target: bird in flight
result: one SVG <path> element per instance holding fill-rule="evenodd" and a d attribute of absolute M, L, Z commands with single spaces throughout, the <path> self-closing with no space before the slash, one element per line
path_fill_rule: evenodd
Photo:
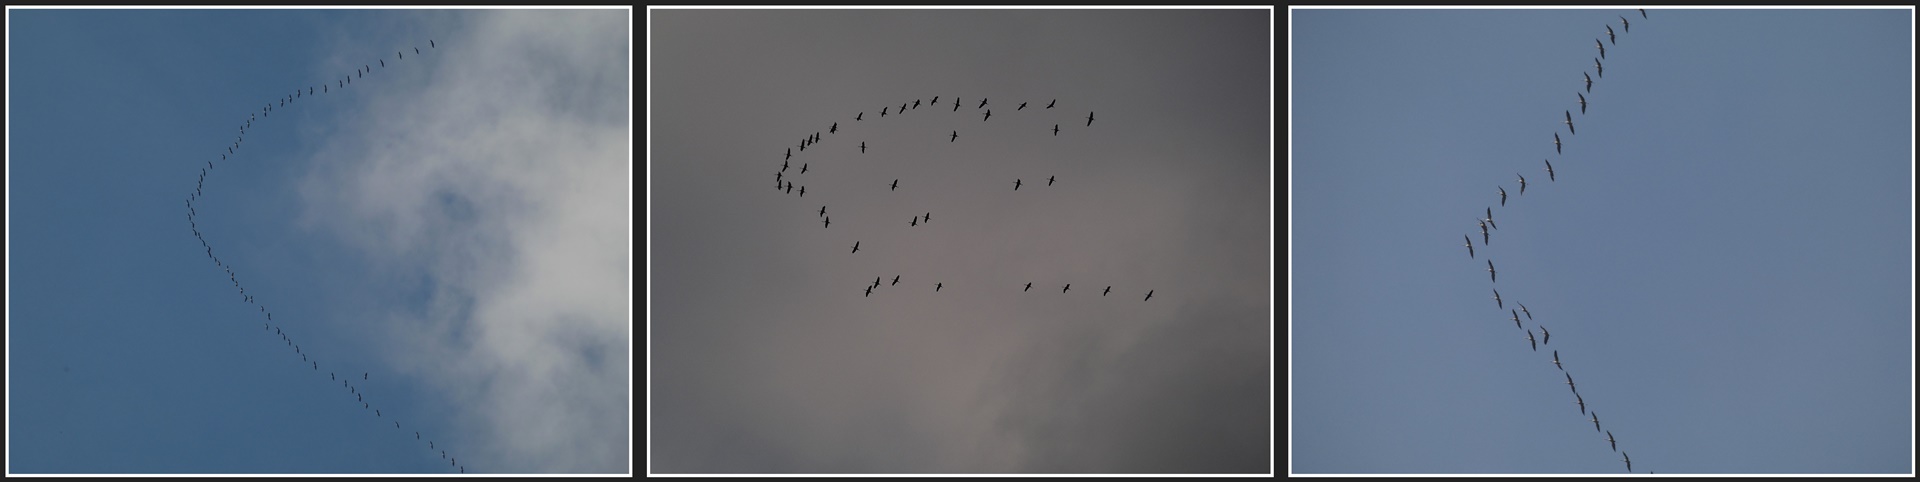
<path fill-rule="evenodd" d="M 1479 227 L 1483 235 L 1483 245 L 1490 244 L 1489 234 L 1487 228 L 1485 220 L 1478 220 Z"/>
<path fill-rule="evenodd" d="M 437 48 L 437 46 L 430 38 L 430 48 Z"/>
<path fill-rule="evenodd" d="M 1521 195 L 1524 195 L 1524 191 L 1526 187 L 1526 182 L 1523 175 L 1516 173 L 1521 187 L 1520 192 Z M 803 167 L 803 173 L 804 171 L 804 165 Z"/>
<path fill-rule="evenodd" d="M 830 225 L 830 217 L 823 219 L 823 228 L 828 228 Z"/>
<path fill-rule="evenodd" d="M 1616 441 L 1612 435 L 1610 431 L 1606 431 L 1607 435 L 1607 441 L 1609 442 L 1610 446 L 1613 450 L 1617 451 L 1617 445 Z"/>
<path fill-rule="evenodd" d="M 1596 73 L 1602 78 L 1604 78 L 1604 69 L 1599 59 L 1594 59 L 1597 72 Z"/>
<path fill-rule="evenodd" d="M 852 250 L 851 253 L 857 253 L 859 246 L 860 243 L 857 241 Z"/>
<path fill-rule="evenodd" d="M 1631 473 L 1631 463 L 1630 458 L 1625 452 L 1621 452 L 1623 455 L 1623 460 L 1626 464 L 1627 468 Z"/>
<path fill-rule="evenodd" d="M 863 112 L 856 114 L 856 121 L 861 121 L 864 114 L 864 112 Z"/>
<path fill-rule="evenodd" d="M 892 183 L 890 187 L 890 191 L 897 189 L 898 179 L 897 179 L 892 182 Z"/>
<path fill-rule="evenodd" d="M 1533 349 L 1533 351 L 1537 351 L 1537 344 L 1535 344 L 1535 339 L 1531 331 L 1532 330 L 1527 330 L 1527 338 L 1530 343 L 1530 345 Z"/>
<path fill-rule="evenodd" d="M 950 142 L 952 142 L 957 139 L 957 129 L 955 132 L 954 130 L 950 137 Z"/>
<path fill-rule="evenodd" d="M 917 109 L 918 105 L 920 105 L 921 101 L 917 99 L 912 103 L 912 108 Z"/>
<path fill-rule="evenodd" d="M 802 186 L 800 192 L 800 196 L 803 197 L 804 197 L 805 190 L 805 186 Z"/>
<path fill-rule="evenodd" d="M 1016 178 L 1016 183 L 1015 190 L 1018 190 L 1021 185 L 1021 180 L 1017 179 Z"/>
<path fill-rule="evenodd" d="M 1059 130 L 1058 124 L 1056 124 L 1053 128 L 1053 135 L 1057 136 L 1057 134 Z"/>
<path fill-rule="evenodd" d="M 1094 119 L 1093 113 L 1094 112 L 1090 111 L 1088 118 L 1087 126 L 1090 126 L 1091 123 Z"/>
<path fill-rule="evenodd" d="M 1023 292 L 1028 291 L 1030 290 L 1032 283 L 1028 282 L 1023 290 Z"/>
<path fill-rule="evenodd" d="M 1644 9 L 1638 9 L 1641 14 L 1642 14 L 1644 20 L 1646 17 L 1646 13 Z"/>
<path fill-rule="evenodd" d="M 1620 18 L 1623 24 L 1623 31 L 1630 33 L 1630 25 L 1627 20 L 1622 16 L 1618 18 Z"/>
<path fill-rule="evenodd" d="M 864 153 L 866 149 L 866 146 L 863 140 L 860 147 L 861 148 L 861 152 Z"/>
<path fill-rule="evenodd" d="M 943 283 L 936 283 L 936 292 L 940 291 L 943 285 Z"/>
<path fill-rule="evenodd" d="M 1055 100 L 1050 100 L 1050 102 L 1046 108 L 1051 109 L 1049 108 L 1053 108 L 1058 99 L 1053 99 Z"/>
<path fill-rule="evenodd" d="M 1576 394 L 1577 400 L 1581 405 L 1583 413 L 1586 413 L 1583 401 L 1578 398 L 1577 390 L 1577 386 L 1571 378 L 1569 373 L 1563 373 L 1567 379 L 1565 383 L 1569 385 L 1571 390 Z"/>
<path fill-rule="evenodd" d="M 929 100 L 929 105 L 937 105 L 939 96 L 934 96 L 930 102 Z"/>
<path fill-rule="evenodd" d="M 1561 153 L 1561 142 L 1557 135 L 1557 131 L 1554 135 L 1554 142 L 1556 146 L 1556 152 L 1557 154 Z"/>
<path fill-rule="evenodd" d="M 991 110 L 987 110 L 984 115 L 983 117 L 983 121 L 986 121 L 991 115 Z"/>
<path fill-rule="evenodd" d="M 1487 270 L 1490 274 L 1490 279 L 1495 282 L 1497 282 L 1497 274 L 1490 260 L 1487 262 L 1489 267 Z"/>
<path fill-rule="evenodd" d="M 1517 328 L 1523 328 L 1519 321 L 1519 317 L 1518 313 L 1513 310 L 1510 310 L 1510 313 L 1512 313 L 1511 320 L 1515 321 Z"/>
<path fill-rule="evenodd" d="M 1601 431 L 1597 417 L 1597 411 L 1593 411 L 1595 412 L 1590 412 L 1592 422 L 1596 428 L 1596 432 Z"/>
<path fill-rule="evenodd" d="M 903 102 L 903 104 L 899 109 L 899 111 L 903 112 L 908 109 L 908 103 Z"/>
<path fill-rule="evenodd" d="M 1582 108 L 1583 114 L 1584 115 L 1586 109 L 1587 103 L 1585 99 L 1583 94 L 1577 92 L 1576 95 L 1579 96 L 1579 103 Z"/>
<path fill-rule="evenodd" d="M 1524 306 L 1524 304 L 1520 304 L 1521 310 L 1527 316 L 1528 320 L 1532 319 L 1530 314 Z M 1543 327 L 1543 332 L 1545 331 Z"/>
<path fill-rule="evenodd" d="M 930 212 L 926 213 L 925 213 L 923 222 L 928 221 L 930 221 Z"/>
<path fill-rule="evenodd" d="M 1016 110 L 1023 110 L 1024 108 L 1027 104 L 1027 102 L 1022 102 L 1017 108 Z"/>
<path fill-rule="evenodd" d="M 1586 92 L 1591 92 L 1592 77 L 1583 72 L 1583 77 L 1585 77 L 1586 87 Z"/>
<path fill-rule="evenodd" d="M 783 162 L 782 168 L 781 172 L 783 172 L 789 168 L 789 163 L 784 161 Z"/>
<path fill-rule="evenodd" d="M 1487 209 L 1487 217 L 1483 219 L 1487 224 L 1491 226 L 1495 229 L 1498 229 L 1494 221 L 1491 217 L 1490 206 Z M 1503 193 L 1503 199 L 1504 197 L 1504 191 Z"/>
<path fill-rule="evenodd" d="M 895 277 L 890 285 L 897 285 L 899 281 L 901 276 L 900 275 L 896 275 L 896 277 Z"/>
<path fill-rule="evenodd" d="M 870 297 L 873 287 L 869 286 L 865 288 L 865 296 L 869 296 Z"/>
<path fill-rule="evenodd" d="M 1596 38 L 1595 40 L 1597 49 L 1599 49 L 1601 58 L 1604 58 L 1605 54 L 1605 49 L 1603 44 Z"/>
<path fill-rule="evenodd" d="M 1050 176 L 1048 185 L 1051 186 L 1055 181 L 1055 180 L 1054 176 Z"/>
<path fill-rule="evenodd" d="M 1494 296 L 1492 297 L 1496 300 L 1497 308 L 1504 309 L 1503 300 L 1496 288 L 1493 291 Z"/>
<path fill-rule="evenodd" d="M 1557 349 L 1553 353 L 1553 359 L 1552 363 L 1555 364 L 1558 369 L 1564 370 L 1557 356 Z"/>
<path fill-rule="evenodd" d="M 1070 283 L 1063 287 L 1063 293 L 1065 293 L 1070 287 L 1071 286 Z"/>
<path fill-rule="evenodd" d="M 959 98 L 955 98 L 954 106 L 953 111 L 957 111 L 957 110 L 960 106 L 960 100 Z M 984 99 L 983 102 L 984 104 Z"/>
<path fill-rule="evenodd" d="M 1614 31 L 1612 30 L 1610 26 L 1605 26 L 1609 37 L 1609 44 L 1617 44 Z"/>
<path fill-rule="evenodd" d="M 808 169 L 808 165 L 807 163 L 803 163 L 803 168 L 801 172 L 802 173 L 806 173 Z"/>
<path fill-rule="evenodd" d="M 1574 125 L 1571 121 L 1570 111 L 1563 111 L 1566 119 L 1562 122 L 1569 126 L 1570 133 L 1578 135 L 1574 129 Z"/>
<path fill-rule="evenodd" d="M 1546 170 L 1550 176 L 1550 182 L 1556 181 L 1553 169 L 1551 165 L 1550 160 L 1543 160 L 1546 164 Z"/>
<path fill-rule="evenodd" d="M 1103 292 L 1102 296 L 1107 296 L 1108 292 L 1112 291 L 1111 290 L 1111 286 L 1107 286 Z"/>
<path fill-rule="evenodd" d="M 1150 290 L 1149 292 L 1143 300 L 1143 301 L 1147 300 L 1151 300 L 1150 299 L 1153 294 L 1153 290 Z"/>
<path fill-rule="evenodd" d="M 1542 344 L 1550 344 L 1550 333 L 1542 325 L 1541 327 L 1543 335 Z M 1524 306 L 1523 311 L 1524 313 Z"/>
<path fill-rule="evenodd" d="M 887 111 L 889 107 L 883 107 L 883 109 L 881 113 L 882 117 L 885 117 L 887 115 Z"/>
<path fill-rule="evenodd" d="M 986 105 L 988 100 L 987 98 L 983 98 L 982 102 L 975 108 L 983 108 L 985 104 Z"/>
<path fill-rule="evenodd" d="M 1576 393 L 1576 402 L 1580 409 L 1583 415 L 1586 413 L 1586 409 L 1584 407 L 1584 402 L 1582 398 Z"/>
<path fill-rule="evenodd" d="M 1463 235 L 1463 238 L 1465 238 L 1466 242 L 1465 246 L 1469 249 L 1470 259 L 1476 257 L 1473 248 L 1471 244 L 1470 235 Z"/>
<path fill-rule="evenodd" d="M 1501 203 L 1503 206 L 1507 198 L 1506 192 L 1505 192 L 1503 187 L 1497 187 L 1500 193 L 1501 197 Z M 1497 226 L 1494 227 L 1497 229 Z M 1490 211 L 1490 206 L 1489 209 Z"/>
<path fill-rule="evenodd" d="M 824 216 L 824 213 L 827 207 L 823 205 L 819 212 L 819 216 Z"/>
<path fill-rule="evenodd" d="M 920 217 L 912 217 L 910 221 L 910 226 L 917 226 L 918 221 Z"/>
<path fill-rule="evenodd" d="M 828 133 L 837 133 L 837 122 L 833 124 L 832 125 L 829 130 Z"/>

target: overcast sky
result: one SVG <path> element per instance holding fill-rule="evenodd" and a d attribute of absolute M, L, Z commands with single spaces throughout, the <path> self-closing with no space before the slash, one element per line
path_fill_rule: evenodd
<path fill-rule="evenodd" d="M 654 9 L 650 17 L 650 473 L 1051 473 L 1084 472 L 1264 473 L 1270 471 L 1271 228 L 1271 10 L 702 10 Z M 821 141 L 799 149 L 817 131 Z"/>
<path fill-rule="evenodd" d="M 336 9 L 8 10 L 8 470 L 23 473 L 454 473 L 625 473 L 631 470 L 632 170 L 631 10 L 396 10 Z M 192 233 L 184 203 L 209 161 L 215 162 L 195 203 L 197 228 L 255 301 L 249 304 Z M 222 161 L 239 128 L 271 102 L 273 113 L 254 118 L 240 149 Z M 276 99 L 312 87 L 315 92 L 282 107 Z M 267 325 L 298 340 L 298 353 Z"/>
<path fill-rule="evenodd" d="M 1625 473 L 1629 456 L 1635 473 L 1911 473 L 1913 469 L 1913 12 L 1909 9 L 1646 9 L 1568 9 L 1291 9 L 1292 179 L 1291 473 Z M 1475 220 L 1490 210 L 1496 226 L 1484 239 Z"/>

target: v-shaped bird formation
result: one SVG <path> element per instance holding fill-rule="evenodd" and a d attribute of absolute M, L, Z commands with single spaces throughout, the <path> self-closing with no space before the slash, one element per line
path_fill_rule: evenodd
<path fill-rule="evenodd" d="M 816 146 L 837 135 L 841 131 L 847 131 L 849 135 L 856 135 L 861 127 L 874 127 L 873 123 L 850 124 L 845 130 L 838 127 L 838 120 L 829 121 L 826 132 L 833 135 L 822 137 L 818 132 L 804 136 L 798 145 L 783 146 L 778 158 L 781 162 L 776 171 L 776 191 L 785 194 L 793 194 L 794 181 L 786 177 L 790 159 L 796 155 L 795 146 L 799 149 L 801 155 L 827 156 L 812 162 L 823 164 L 823 168 L 817 171 L 832 172 L 841 160 L 870 153 L 884 155 L 894 145 L 886 138 L 870 144 L 863 138 L 857 146 L 851 145 L 824 153 Z M 1024 129 L 1031 125 L 1035 136 L 1045 132 L 1048 138 L 1060 138 L 1060 118 L 1069 119 L 1068 125 L 1079 118 L 1077 114 L 1047 113 L 1055 107 L 1058 99 L 1049 99 L 1044 108 L 1038 108 L 1033 113 L 1023 112 L 1028 101 L 1020 101 L 1012 114 L 1003 112 L 1002 121 L 992 121 L 993 112 L 988 108 L 988 98 L 982 97 L 976 106 L 981 122 L 1012 122 Z M 887 122 L 907 116 L 922 103 L 922 99 L 905 100 L 900 106 L 885 104 L 879 110 L 879 120 Z M 916 183 L 911 180 L 894 179 L 875 187 L 874 193 L 897 193 L 913 190 L 916 186 L 930 183 Z M 909 222 L 902 226 L 909 229 L 933 229 L 929 212 L 921 214 L 924 209 L 901 207 L 911 214 Z M 958 129 L 934 129 L 928 133 L 931 138 L 945 137 L 948 142 L 943 144 L 956 144 L 959 137 L 979 138 L 960 133 Z M 820 206 L 816 212 L 809 203 L 807 210 L 817 214 L 823 229 L 840 229 L 831 227 L 834 223 L 827 213 L 828 206 Z M 868 298 L 882 286 L 878 278 L 872 283 L 864 283 L 854 292 Z M 955 95 L 952 99 L 952 110 L 943 114 L 935 110 L 929 114 L 914 113 L 913 116 L 938 115 L 955 115 L 962 106 L 962 98 Z M 1044 186 L 1053 186 L 1057 183 L 1071 184 L 1073 179 L 1060 180 L 1057 175 L 1048 174 Z M 850 237 L 851 246 L 847 254 L 860 256 L 860 240 Z M 1018 192 L 1025 183 L 1023 177 L 1013 177 L 1011 192 Z M 933 292 L 943 292 L 945 280 L 913 280 L 919 282 L 934 281 Z M 1022 292 L 1030 290 L 1032 283 L 1022 280 L 1008 283 L 1008 287 L 1019 287 L 1025 282 Z M 974 186 L 984 195 L 1006 187 Z M 1083 128 L 1090 128 L 1094 120 L 1093 110 L 1087 112 Z M 852 116 L 850 121 L 859 122 L 864 118 L 865 110 Z M 1149 301 L 1154 294 L 1151 289 L 1143 294 L 1142 301 Z M 933 96 L 928 104 L 938 106 L 941 96 Z M 1072 283 L 1062 283 L 1062 294 L 1067 294 Z M 895 273 L 893 283 L 887 286 L 898 285 L 902 276 Z M 1108 285 L 1099 295 L 1106 296 L 1113 288 Z M 796 179 L 807 175 L 804 167 Z M 807 151 L 807 147 L 816 147 L 815 151 Z M 799 192 L 804 193 L 806 186 L 802 185 Z M 965 128 L 968 124 L 954 123 Z M 1065 105 L 1063 110 L 1073 108 Z M 948 130 L 944 134 L 938 130 Z"/>
<path fill-rule="evenodd" d="M 1563 374 L 1564 381 L 1574 397 L 1573 401 L 1580 415 L 1586 416 L 1581 421 L 1592 425 L 1597 434 L 1605 434 L 1595 440 L 1613 451 L 1622 453 L 1621 460 L 1627 462 L 1627 469 L 1631 473 L 1631 463 L 1618 448 L 1619 441 L 1610 431 L 1603 428 L 1595 412 L 1589 408 L 1558 352 L 1551 344 L 1551 335 L 1546 324 L 1536 324 L 1539 336 L 1522 324 L 1522 315 L 1528 321 L 1533 321 L 1533 316 L 1527 306 L 1516 301 L 1517 309 L 1504 308 L 1505 301 L 1514 301 L 1512 296 L 1503 297 L 1499 290 L 1494 290 L 1492 298 L 1496 303 L 1496 309 L 1508 310 L 1508 315 L 1500 321 L 1512 321 L 1524 336 L 1516 337 L 1526 342 L 1525 348 L 1532 353 L 1538 353 L 1545 346 L 1551 364 Z M 1576 89 L 1577 103 L 1583 117 L 1587 114 L 1590 101 L 1584 94 L 1592 92 L 1594 80 L 1603 77 L 1602 59 L 1606 59 L 1609 46 L 1620 48 L 1619 39 L 1631 32 L 1626 17 L 1620 16 L 1622 27 L 1617 33 L 1609 24 L 1603 24 L 1606 41 L 1594 40 L 1600 56 L 1594 59 L 1592 74 L 1583 71 L 1584 85 Z M 1484 262 L 1490 285 L 1497 282 L 1497 272 L 1492 257 L 1489 226 L 1494 226 L 1493 215 L 1489 206 L 1483 218 L 1476 215 L 1476 223 L 1482 237 L 1481 246 L 1476 250 L 1470 233 L 1465 236 L 1465 247 L 1470 259 Z M 1570 139 L 1575 133 L 1575 124 L 1571 108 L 1566 108 L 1559 122 L 1565 125 Z M 1552 135 L 1555 155 L 1561 155 L 1566 144 L 1556 130 Z M 1556 170 L 1550 159 L 1546 159 L 1544 170 L 1548 176 L 1549 186 L 1557 180 Z M 1504 186 L 1496 186 L 1496 191 L 1487 194 L 1498 194 L 1500 208 L 1505 207 L 1509 198 Z M 1516 173 L 1520 194 L 1524 194 L 1529 184 L 1523 175 Z M 1534 190 L 1546 189 L 1535 178 Z M 1488 254 L 1490 259 L 1478 260 L 1478 254 Z M 1551 309 L 1541 315 L 1552 319 Z M 1513 286 L 1513 275 L 1510 275 L 1509 288 Z M 1646 18 L 1645 10 L 1640 10 L 1642 17 Z"/>
<path fill-rule="evenodd" d="M 203 247 L 206 256 L 229 280 L 241 302 L 255 306 L 263 321 L 263 331 L 283 342 L 289 357 L 299 357 L 305 372 L 317 380 L 324 373 L 327 384 L 338 380 L 347 403 L 360 405 L 365 414 L 383 422 L 391 420 L 396 438 L 404 435 L 400 415 L 389 417 L 383 413 L 392 409 L 373 406 L 362 386 L 350 383 L 350 373 L 342 381 L 338 367 L 347 363 L 331 362 L 326 372 L 319 371 L 321 358 L 308 347 L 303 347 L 296 335 L 300 328 L 297 322 L 289 322 L 285 315 L 276 320 L 273 312 L 240 281 L 234 266 L 219 258 L 198 225 L 197 204 L 205 193 L 206 182 L 217 167 L 243 160 L 244 134 L 265 125 L 271 114 L 306 100 L 346 94 L 354 85 L 353 81 L 387 68 L 382 57 L 377 63 L 379 67 L 368 64 L 338 78 L 319 79 L 317 89 L 312 85 L 296 87 L 283 96 L 268 100 L 258 112 L 249 112 L 238 124 L 235 139 L 216 153 L 218 160 L 210 159 L 200 168 L 194 189 L 185 198 L 186 216 L 190 231 Z M 439 451 L 442 459 L 449 461 L 449 471 L 466 472 L 448 452 L 433 448 L 433 439 L 422 440 L 430 452 Z M 418 56 L 437 50 L 437 43 L 430 39 L 428 49 L 423 51 L 413 47 Z M 402 52 L 396 51 L 396 68 L 404 57 Z M 370 371 L 363 371 L 362 381 L 370 381 Z M 335 85 L 327 86 L 326 81 L 334 81 Z M 421 437 L 420 432 L 414 432 L 418 441 Z M 367 85 L 364 79 L 359 85 Z"/>

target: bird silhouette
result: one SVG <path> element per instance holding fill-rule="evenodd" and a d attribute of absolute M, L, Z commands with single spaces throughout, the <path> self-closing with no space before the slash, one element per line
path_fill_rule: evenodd
<path fill-rule="evenodd" d="M 1090 111 L 1088 118 L 1087 126 L 1090 126 L 1091 123 L 1094 119 L 1093 112 Z"/>
<path fill-rule="evenodd" d="M 943 286 L 943 283 L 936 283 L 936 292 L 940 291 Z M 937 102 L 937 97 L 936 100 Z"/>
<path fill-rule="evenodd" d="M 982 108 L 987 104 L 988 100 L 987 98 L 983 98 L 983 99 L 980 104 L 975 108 Z"/>
<path fill-rule="evenodd" d="M 1614 31 L 1612 30 L 1610 26 L 1605 26 L 1608 34 L 1609 40 L 1609 44 L 1617 44 Z"/>
<path fill-rule="evenodd" d="M 1045 107 L 1049 109 L 1053 108 L 1057 99 L 1053 100 L 1051 100 L 1049 104 Z"/>
<path fill-rule="evenodd" d="M 867 148 L 864 141 L 863 141 L 860 146 L 861 152 L 864 153 Z"/>
<path fill-rule="evenodd" d="M 895 277 L 890 285 L 896 285 L 898 284 L 900 279 L 900 275 L 896 275 L 896 277 Z"/>
<path fill-rule="evenodd" d="M 890 186 L 890 191 L 895 190 L 897 189 L 898 181 L 898 179 L 895 179 Z"/>
<path fill-rule="evenodd" d="M 1109 285 L 1103 291 L 1102 296 L 1107 296 L 1107 295 L 1111 290 L 1111 286 Z"/>
<path fill-rule="evenodd" d="M 1023 290 L 1023 292 L 1028 291 L 1031 289 L 1032 283 L 1028 282 Z"/>
<path fill-rule="evenodd" d="M 1052 130 L 1053 131 L 1053 135 L 1057 136 L 1057 134 L 1059 130 L 1058 124 L 1055 124 Z"/>
<path fill-rule="evenodd" d="M 1153 290 L 1150 290 L 1149 292 L 1143 300 L 1143 301 L 1147 300 L 1151 300 L 1150 299 L 1153 294 Z"/>
<path fill-rule="evenodd" d="M 1026 102 L 1022 102 L 1017 108 L 1016 110 L 1023 110 L 1024 108 L 1027 104 Z"/>
<path fill-rule="evenodd" d="M 991 114 L 991 110 L 987 110 L 984 116 L 983 117 L 983 121 L 985 121 L 990 118 Z"/>
<path fill-rule="evenodd" d="M 1016 186 L 1014 190 L 1018 190 L 1021 184 L 1021 180 L 1017 179 L 1016 180 Z"/>
<path fill-rule="evenodd" d="M 857 253 L 859 246 L 860 242 L 856 242 L 856 243 L 853 247 L 852 253 Z"/>
<path fill-rule="evenodd" d="M 1543 160 L 1546 164 L 1545 170 L 1549 173 L 1550 177 L 1550 182 L 1556 181 L 1553 169 L 1551 165 L 1550 160 Z"/>
<path fill-rule="evenodd" d="M 1062 292 L 1065 293 L 1070 287 L 1071 286 L 1070 283 L 1063 287 L 1063 288 Z"/>
<path fill-rule="evenodd" d="M 950 142 L 952 142 L 957 139 L 957 130 L 952 133 L 950 138 Z"/>
<path fill-rule="evenodd" d="M 1577 92 L 1576 95 L 1579 96 L 1579 103 L 1582 109 L 1584 115 L 1587 106 L 1587 102 L 1583 94 Z"/>
<path fill-rule="evenodd" d="M 1592 80 L 1591 76 L 1587 76 L 1583 71 L 1583 77 L 1585 77 L 1586 87 L 1586 92 L 1591 92 L 1591 88 Z"/>
<path fill-rule="evenodd" d="M 864 112 L 862 112 L 856 115 L 856 121 L 861 121 L 864 114 Z"/>
<path fill-rule="evenodd" d="M 1556 132 L 1554 135 L 1554 143 L 1556 147 L 1556 152 L 1557 154 L 1561 153 L 1561 142 Z"/>
<path fill-rule="evenodd" d="M 1051 176 L 1050 175 L 1048 185 L 1051 186 L 1055 181 L 1055 177 Z"/>

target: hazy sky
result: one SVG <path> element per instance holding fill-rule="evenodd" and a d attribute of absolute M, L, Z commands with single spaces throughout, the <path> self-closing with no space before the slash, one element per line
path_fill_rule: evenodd
<path fill-rule="evenodd" d="M 1627 469 L 1603 432 L 1611 432 L 1637 473 L 1912 473 L 1913 26 L 1911 10 L 1698 10 L 1568 9 L 1347 10 L 1291 9 L 1292 180 L 1291 473 L 1622 473 Z M 1598 432 L 1551 361 L 1555 351 L 1602 430 Z M 1550 343 L 1533 348 L 1509 317 L 1524 303 L 1523 326 Z M 1496 225 L 1485 244 L 1474 220 L 1491 208 Z M 1596 38 L 1607 45 L 1603 77 L 1595 70 Z M 1588 94 L 1582 73 L 1597 74 Z M 1462 246 L 1470 233 L 1477 258 Z"/>
<path fill-rule="evenodd" d="M 631 471 L 632 355 L 632 10 L 8 10 L 8 471 L 20 473 L 455 473 L 625 473 Z M 209 160 L 216 162 L 195 205 L 199 230 L 258 303 L 248 304 L 191 233 L 184 202 Z M 243 123 L 270 102 L 275 111 L 254 120 L 238 153 L 220 161 Z M 301 347 L 298 354 L 269 329 L 261 305 Z M 275 99 L 312 86 L 315 92 L 281 108 Z M 374 70 L 340 88 L 364 64 Z M 359 397 L 328 375 L 351 379 Z"/>
<path fill-rule="evenodd" d="M 1264 472 L 1271 470 L 1271 269 L 1271 10 L 653 10 L 650 14 L 650 419 L 649 473 Z M 801 140 L 818 132 L 821 141 L 800 151 Z"/>

